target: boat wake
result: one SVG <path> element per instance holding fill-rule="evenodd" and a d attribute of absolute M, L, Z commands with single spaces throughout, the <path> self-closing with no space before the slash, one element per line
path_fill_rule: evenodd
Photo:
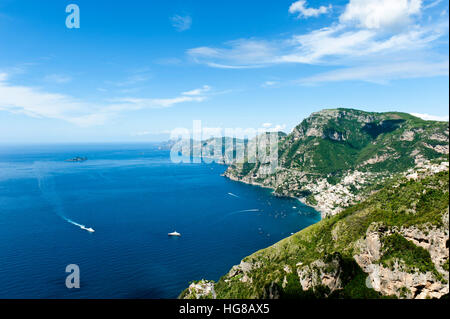
<path fill-rule="evenodd" d="M 257 209 L 249 209 L 245 210 L 242 210 L 234 212 L 235 213 L 250 212 L 258 212 L 261 210 Z"/>
<path fill-rule="evenodd" d="M 254 208 L 256 209 L 248 209 L 236 211 L 231 212 L 224 215 L 216 221 L 219 223 L 232 216 L 237 214 L 249 212 L 262 212 L 262 210 L 258 209 Z"/>
<path fill-rule="evenodd" d="M 93 228 L 77 223 L 70 219 L 65 217 L 64 210 L 64 206 L 60 198 L 55 190 L 54 184 L 51 178 L 47 178 L 46 170 L 37 163 L 34 164 L 34 169 L 38 183 L 38 186 L 42 194 L 45 199 L 53 208 L 56 214 L 66 221 L 82 229 L 91 233 L 96 232 Z"/>
<path fill-rule="evenodd" d="M 239 196 L 229 192 L 228 195 L 238 198 L 241 198 Z"/>
<path fill-rule="evenodd" d="M 66 217 L 62 216 L 61 216 L 63 219 L 72 224 L 79 227 L 80 228 L 89 232 L 95 232 L 95 230 L 94 229 L 89 227 L 89 228 L 84 225 L 77 223 Z"/>

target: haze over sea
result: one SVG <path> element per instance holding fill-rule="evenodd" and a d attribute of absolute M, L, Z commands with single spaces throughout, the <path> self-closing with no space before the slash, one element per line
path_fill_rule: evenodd
<path fill-rule="evenodd" d="M 227 167 L 217 164 L 175 164 L 170 161 L 169 151 L 159 150 L 157 146 L 144 144 L 126 145 L 113 144 L 101 145 L 0 146 L 0 298 L 175 298 L 191 281 L 204 278 L 216 280 L 244 257 L 318 221 L 321 216 L 314 210 L 293 199 L 274 197 L 269 190 L 232 181 L 221 176 Z M 66 275 L 65 269 L 68 264 L 76 264 L 80 266 L 81 289 L 68 289 L 65 285 Z M 87 156 L 87 162 L 65 162 L 76 156 Z M 168 233 L 176 230 L 182 234 L 180 238 L 168 237 Z M 77 224 L 95 229 L 94 234 L 81 229 Z"/>

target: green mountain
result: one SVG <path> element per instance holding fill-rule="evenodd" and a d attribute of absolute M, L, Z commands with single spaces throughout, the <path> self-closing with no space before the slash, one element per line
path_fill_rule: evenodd
<path fill-rule="evenodd" d="M 235 180 L 273 188 L 276 194 L 297 197 L 319 209 L 324 217 L 322 221 L 246 258 L 216 283 L 204 280 L 194 282 L 181 294 L 180 298 L 324 298 L 439 298 L 448 295 L 449 265 L 449 165 L 448 161 L 449 139 L 448 122 L 425 121 L 404 113 L 372 113 L 348 109 L 334 109 L 314 113 L 295 128 L 291 134 L 280 137 L 278 148 L 280 166 L 274 174 L 266 174 L 268 162 L 238 163 L 231 161 L 225 175 Z"/>
<path fill-rule="evenodd" d="M 332 109 L 314 113 L 297 126 L 290 134 L 280 138 L 278 147 L 279 157 L 279 169 L 273 174 L 266 174 L 268 163 L 232 163 L 224 175 L 231 179 L 272 188 L 276 194 L 301 198 L 306 204 L 316 207 L 324 215 L 332 215 L 351 205 L 359 202 L 374 190 L 383 185 L 385 180 L 397 173 L 402 173 L 418 165 L 427 166 L 434 160 L 448 159 L 449 147 L 449 133 L 448 122 L 426 121 L 405 113 L 392 112 L 384 113 L 373 113 L 350 109 Z"/>

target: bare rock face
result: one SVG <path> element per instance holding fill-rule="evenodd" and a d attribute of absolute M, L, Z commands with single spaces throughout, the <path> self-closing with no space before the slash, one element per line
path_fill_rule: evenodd
<path fill-rule="evenodd" d="M 427 230 L 428 234 L 414 227 L 410 228 L 402 228 L 401 233 L 404 237 L 412 242 L 416 245 L 421 247 L 429 251 L 432 260 L 438 271 L 444 276 L 445 280 L 449 280 L 449 272 L 443 269 L 443 264 L 449 260 L 449 234 L 448 229 L 441 229 L 434 227 Z"/>
<path fill-rule="evenodd" d="M 400 136 L 400 140 L 405 141 L 413 141 L 415 135 L 413 131 L 405 131 L 401 137 Z"/>
<path fill-rule="evenodd" d="M 435 152 L 443 154 L 449 154 L 449 145 L 436 145 L 434 146 L 427 143 L 423 143 L 424 146 L 435 151 Z"/>
<path fill-rule="evenodd" d="M 326 262 L 323 260 L 317 260 L 308 265 L 298 268 L 297 271 L 300 281 L 303 290 L 307 290 L 311 289 L 315 290 L 319 286 L 325 286 L 329 288 L 331 293 L 336 290 L 342 288 L 342 284 L 340 276 L 342 272 L 340 261 L 339 257 L 335 256 L 331 261 Z"/>
<path fill-rule="evenodd" d="M 416 227 L 404 228 L 400 230 L 394 229 L 389 229 L 378 224 L 371 225 L 367 231 L 365 239 L 358 242 L 356 246 L 361 251 L 353 257 L 359 266 L 369 275 L 368 286 L 380 292 L 384 295 L 395 295 L 400 298 L 413 298 L 417 299 L 434 298 L 439 298 L 449 293 L 448 276 L 448 271 L 443 269 L 443 265 L 449 258 L 448 242 L 449 238 L 448 227 L 448 221 L 445 228 L 430 227 L 426 230 L 420 230 Z M 407 272 L 398 261 L 390 268 L 383 266 L 379 261 L 382 255 L 382 248 L 381 238 L 395 233 L 401 234 L 404 238 L 425 249 L 429 252 L 434 265 L 445 280 L 436 278 L 436 275 L 431 272 Z M 448 211 L 444 218 L 448 218 Z"/>
<path fill-rule="evenodd" d="M 241 261 L 242 262 L 238 265 L 233 266 L 227 275 L 225 281 L 228 281 L 233 278 L 238 276 L 240 282 L 252 284 L 253 280 L 250 275 L 250 273 L 254 267 L 259 267 L 259 264 L 253 264 L 249 262 Z"/>
<path fill-rule="evenodd" d="M 395 295 L 401 298 L 423 299 L 430 298 L 439 298 L 448 293 L 448 285 L 442 283 L 436 280 L 431 272 L 421 273 L 409 273 L 402 270 L 400 264 L 395 264 L 394 269 L 387 268 L 381 265 L 376 265 L 372 266 L 372 271 L 369 275 L 374 289 L 386 295 Z"/>
<path fill-rule="evenodd" d="M 359 254 L 353 256 L 358 265 L 362 268 L 363 271 L 370 274 L 374 273 L 377 269 L 378 265 L 377 263 L 381 256 L 381 246 L 380 236 L 385 229 L 381 225 L 377 224 L 374 224 L 369 227 L 367 231 L 365 240 L 359 240 L 355 246 L 360 250 Z M 376 279 L 372 280 L 372 286 L 375 290 L 379 291 L 379 281 L 376 277 Z"/>
<path fill-rule="evenodd" d="M 195 283 L 190 284 L 185 295 L 184 294 L 183 299 L 203 299 L 210 298 L 214 299 L 216 298 L 216 294 L 214 288 L 214 282 L 212 281 L 202 280 Z"/>
<path fill-rule="evenodd" d="M 279 299 L 280 297 L 280 288 L 277 283 L 273 282 L 269 285 L 269 286 L 265 288 L 262 297 L 262 299 Z"/>

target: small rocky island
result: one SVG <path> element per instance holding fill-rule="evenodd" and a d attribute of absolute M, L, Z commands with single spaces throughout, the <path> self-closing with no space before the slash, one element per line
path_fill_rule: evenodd
<path fill-rule="evenodd" d="M 87 160 L 87 157 L 77 157 L 79 156 L 69 159 L 65 160 L 67 162 L 83 162 Z"/>

